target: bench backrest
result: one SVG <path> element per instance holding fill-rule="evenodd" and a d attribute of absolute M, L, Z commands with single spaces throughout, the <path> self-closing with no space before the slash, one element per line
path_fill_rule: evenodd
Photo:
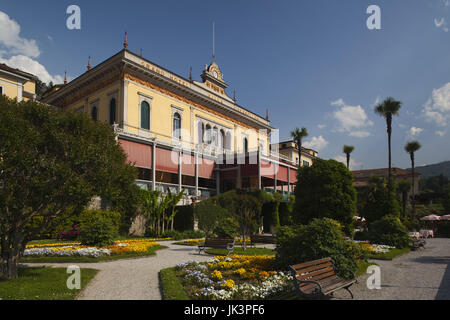
<path fill-rule="evenodd" d="M 297 280 L 306 280 L 323 281 L 329 279 L 327 278 L 332 278 L 336 277 L 334 268 L 334 264 L 331 258 L 322 259 L 311 261 L 300 264 L 290 266 L 291 272 L 294 277 L 294 274 Z"/>
<path fill-rule="evenodd" d="M 226 247 L 230 244 L 234 244 L 235 240 L 234 238 L 206 238 L 205 241 L 204 246 L 219 247 Z"/>

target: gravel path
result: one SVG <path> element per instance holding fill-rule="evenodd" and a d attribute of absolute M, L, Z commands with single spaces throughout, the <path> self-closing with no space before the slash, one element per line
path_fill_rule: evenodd
<path fill-rule="evenodd" d="M 368 290 L 367 286 L 367 279 L 370 275 L 363 275 L 358 279 L 358 283 L 352 286 L 351 289 L 356 299 L 361 300 L 450 300 L 450 239 L 435 238 L 437 239 L 427 239 L 427 244 L 423 250 L 413 251 L 405 255 L 396 258 L 392 261 L 372 260 L 380 266 L 381 276 L 381 289 Z M 335 299 L 350 299 L 349 295 L 345 290 L 341 290 L 335 294 Z"/>
<path fill-rule="evenodd" d="M 209 260 L 213 256 L 203 253 L 199 255 L 196 247 L 192 247 L 172 244 L 175 241 L 161 241 L 160 243 L 169 248 L 156 251 L 156 255 L 143 258 L 117 260 L 110 262 L 88 263 L 55 263 L 51 264 L 29 263 L 24 265 L 29 266 L 39 266 L 43 265 L 55 267 L 66 267 L 70 265 L 77 265 L 81 268 L 89 268 L 96 269 L 100 271 L 90 282 L 87 287 L 82 290 L 76 299 L 83 300 L 158 300 L 162 299 L 159 282 L 159 271 L 165 268 L 172 267 L 179 263 L 191 260 L 201 262 Z"/>

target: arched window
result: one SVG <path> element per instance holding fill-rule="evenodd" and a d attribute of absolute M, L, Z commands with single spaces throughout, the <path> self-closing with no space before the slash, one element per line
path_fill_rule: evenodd
<path fill-rule="evenodd" d="M 173 137 L 179 139 L 181 139 L 181 117 L 179 113 L 177 111 L 173 116 Z"/>
<path fill-rule="evenodd" d="M 198 144 L 202 144 L 204 141 L 204 124 L 200 121 L 198 121 Z"/>
<path fill-rule="evenodd" d="M 243 141 L 243 149 L 244 153 L 248 153 L 248 139 L 245 137 Z"/>
<path fill-rule="evenodd" d="M 226 139 L 224 130 L 221 129 L 220 131 L 219 140 L 219 148 L 224 149 L 226 148 Z"/>
<path fill-rule="evenodd" d="M 231 133 L 228 131 L 227 130 L 226 137 L 224 143 L 225 148 L 229 150 L 231 150 Z"/>
<path fill-rule="evenodd" d="M 210 144 L 211 142 L 211 127 L 208 123 L 206 126 L 205 140 L 204 138 L 205 142 L 205 143 Z"/>
<path fill-rule="evenodd" d="M 116 123 L 116 100 L 117 99 L 113 98 L 110 100 L 109 113 L 109 121 L 110 125 L 114 125 L 112 124 Z"/>
<path fill-rule="evenodd" d="M 219 142 L 218 139 L 219 141 L 218 136 L 218 131 L 217 127 L 214 127 L 213 130 L 213 144 L 216 146 L 218 146 Z"/>
<path fill-rule="evenodd" d="M 141 128 L 143 129 L 150 130 L 150 106 L 147 101 L 142 101 L 141 106 Z"/>
<path fill-rule="evenodd" d="M 93 106 L 91 110 L 91 117 L 93 121 L 97 121 L 98 119 L 98 110 L 96 106 Z"/>

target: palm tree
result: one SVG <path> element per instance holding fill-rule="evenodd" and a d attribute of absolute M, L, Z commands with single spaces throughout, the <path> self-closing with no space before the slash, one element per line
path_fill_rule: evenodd
<path fill-rule="evenodd" d="M 298 149 L 299 153 L 299 166 L 301 166 L 301 155 L 302 143 L 302 139 L 308 135 L 307 129 L 303 127 L 301 130 L 299 128 L 295 128 L 294 131 L 291 131 L 291 136 L 293 139 L 297 149 Z"/>
<path fill-rule="evenodd" d="M 387 126 L 388 140 L 388 162 L 389 166 L 388 173 L 388 186 L 389 196 L 391 196 L 391 144 L 392 124 L 392 120 L 393 116 L 397 116 L 400 108 L 401 108 L 402 102 L 396 100 L 388 96 L 382 103 L 378 104 L 375 108 L 375 113 L 385 118 Z"/>
<path fill-rule="evenodd" d="M 421 147 L 420 143 L 417 141 L 413 141 L 408 143 L 405 145 L 405 151 L 410 154 L 411 163 L 412 167 L 412 176 L 411 174 L 412 180 L 412 184 L 411 182 L 412 190 L 412 219 L 416 218 L 415 217 L 415 190 L 414 186 L 415 180 L 414 153 L 420 149 Z"/>
<path fill-rule="evenodd" d="M 350 161 L 350 155 L 354 150 L 354 146 L 350 146 L 344 145 L 343 148 L 343 153 L 345 153 L 347 158 L 347 169 L 349 169 Z"/>

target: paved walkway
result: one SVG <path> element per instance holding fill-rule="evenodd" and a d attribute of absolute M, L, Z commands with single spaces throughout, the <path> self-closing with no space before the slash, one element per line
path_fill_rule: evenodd
<path fill-rule="evenodd" d="M 435 238 L 437 239 L 427 239 L 427 244 L 423 250 L 413 251 L 405 255 L 398 257 L 391 261 L 372 260 L 380 266 L 381 276 L 381 289 L 368 290 L 367 286 L 367 279 L 370 275 L 363 275 L 358 279 L 358 283 L 352 286 L 351 289 L 356 299 L 361 300 L 450 300 L 450 239 Z M 349 294 L 344 290 L 340 290 L 334 297 L 338 299 L 349 299 Z"/>
<path fill-rule="evenodd" d="M 76 299 L 83 300 L 158 300 L 162 299 L 159 282 L 159 271 L 165 268 L 172 267 L 179 263 L 185 262 L 190 260 L 202 262 L 211 259 L 212 256 L 203 253 L 199 255 L 195 247 L 176 245 L 173 244 L 174 241 L 160 241 L 161 244 L 170 248 L 156 251 L 156 255 L 143 258 L 129 259 L 125 259 L 108 262 L 90 263 L 56 263 L 50 264 L 30 263 L 25 265 L 30 266 L 34 266 L 43 265 L 57 267 L 66 267 L 70 265 L 77 265 L 81 268 L 90 268 L 99 270 L 96 276 L 90 282 L 86 288 L 82 290 Z"/>

